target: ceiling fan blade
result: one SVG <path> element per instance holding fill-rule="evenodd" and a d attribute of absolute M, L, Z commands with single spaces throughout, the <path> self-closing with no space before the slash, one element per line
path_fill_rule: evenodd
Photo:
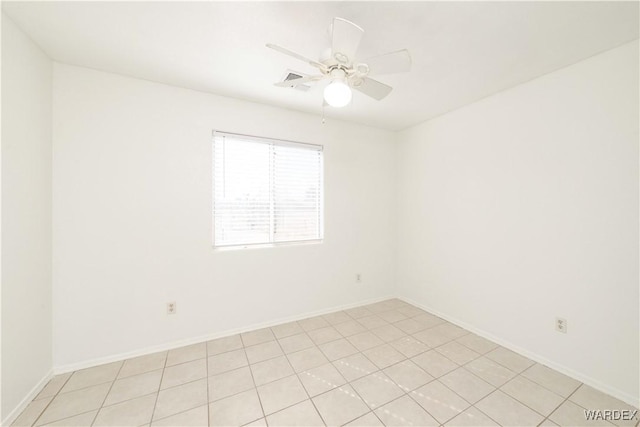
<path fill-rule="evenodd" d="M 369 71 L 369 75 L 376 75 L 400 73 L 409 71 L 412 64 L 411 57 L 407 49 L 401 50 L 369 58 L 361 62 L 367 64 Z"/>
<path fill-rule="evenodd" d="M 275 83 L 274 85 L 278 87 L 294 87 L 294 86 L 306 83 L 314 82 L 322 79 L 324 76 L 321 75 L 317 76 L 307 76 L 299 78 L 287 80 L 282 82 Z"/>
<path fill-rule="evenodd" d="M 378 81 L 370 78 L 364 77 L 359 82 L 361 83 L 358 85 L 352 85 L 352 88 L 359 91 L 368 96 L 377 100 L 381 100 L 387 96 L 391 92 L 393 88 L 392 87 Z"/>
<path fill-rule="evenodd" d="M 332 38 L 332 56 L 339 62 L 345 64 L 353 62 L 364 31 L 361 27 L 347 20 L 337 17 L 333 19 Z"/>
<path fill-rule="evenodd" d="M 310 65 L 315 67 L 323 71 L 325 71 L 327 67 L 323 64 L 317 61 L 312 60 L 290 50 L 285 48 L 278 45 L 267 43 L 266 46 L 272 49 L 284 54 L 290 56 L 307 63 Z"/>

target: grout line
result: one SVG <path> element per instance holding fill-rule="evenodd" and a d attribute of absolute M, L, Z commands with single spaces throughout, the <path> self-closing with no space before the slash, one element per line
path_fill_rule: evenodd
<path fill-rule="evenodd" d="M 294 371 L 294 375 L 298 381 L 301 385 L 307 396 L 309 401 L 310 401 L 316 412 L 324 424 L 326 425 L 326 423 L 324 419 L 317 408 L 310 395 L 304 384 L 300 379 L 299 375 L 300 374 Z M 286 355 L 283 348 L 278 340 L 276 340 L 281 350 L 285 356 L 286 358 Z M 265 413 L 265 421 L 268 425 L 267 419 Z M 298 404 L 302 402 L 300 402 L 297 403 L 290 406 L 293 406 Z M 287 356 L 287 360 L 290 362 Z M 280 412 L 279 410 L 275 413 Z M 274 414 L 269 414 L 272 415 Z"/>
<path fill-rule="evenodd" d="M 124 361 L 121 363 L 117 373 L 116 374 L 102 402 L 91 423 L 92 426 L 95 422 L 108 397 L 125 363 Z"/>
<path fill-rule="evenodd" d="M 246 360 L 247 362 L 247 366 L 246 366 L 249 370 L 254 386 L 254 389 L 258 399 L 261 409 L 262 414 L 262 418 L 264 418 L 266 424 L 268 425 L 267 422 L 266 416 L 262 402 L 262 400 L 258 391 L 258 387 L 255 381 L 255 377 L 254 376 L 253 371 L 246 355 L 246 351 L 243 347 L 243 352 Z M 224 399 L 225 399 L 232 396 L 226 396 Z M 274 333 L 271 330 L 272 334 Z M 240 393 L 235 393 L 238 394 Z M 249 421 L 252 422 L 254 421 Z"/>
<path fill-rule="evenodd" d="M 45 412 L 56 398 L 57 398 L 61 391 L 66 385 L 69 381 L 75 372 L 69 375 L 69 376 L 58 390 L 53 396 L 49 402 L 40 413 L 37 418 L 33 421 L 32 426 L 36 425 L 38 421 Z M 24 411 L 20 413 L 16 419 L 20 417 Z M 30 402 L 31 403 L 36 400 L 35 399 Z M 47 385 L 49 384 L 48 382 Z M 25 409 L 26 411 L 26 406 Z"/>
<path fill-rule="evenodd" d="M 167 352 L 162 370 L 160 381 L 158 385 L 158 389 L 156 392 L 156 398 L 154 404 L 153 410 L 151 414 L 151 419 L 149 420 L 149 424 L 150 424 L 154 421 L 154 417 L 157 406 L 157 403 L 159 399 L 159 396 L 162 390 L 162 384 L 164 377 L 165 370 L 167 366 L 168 356 L 168 350 Z"/>
<path fill-rule="evenodd" d="M 209 406 L 207 405 L 200 405 L 195 407 L 183 410 L 179 412 L 154 420 L 152 422 L 165 420 L 168 418 L 188 412 L 201 407 L 204 406 Z M 152 423 L 147 423 L 142 425 L 140 426 L 142 427 L 146 427 Z M 207 422 L 208 424 L 208 420 L 207 418 Z"/>

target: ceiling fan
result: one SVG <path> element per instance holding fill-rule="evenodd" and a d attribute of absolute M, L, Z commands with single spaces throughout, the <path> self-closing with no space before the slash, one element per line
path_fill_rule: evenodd
<path fill-rule="evenodd" d="M 370 75 L 378 75 L 405 72 L 409 71 L 411 67 L 411 58 L 409 52 L 405 49 L 396 51 L 362 60 L 356 59 L 358 49 L 364 30 L 357 25 L 345 19 L 337 17 L 333 19 L 331 30 L 332 43 L 329 56 L 318 60 L 310 59 L 283 47 L 273 44 L 267 44 L 266 46 L 279 52 L 300 60 L 320 70 L 321 75 L 302 76 L 274 84 L 280 87 L 294 87 L 298 85 L 326 80 L 331 82 L 324 88 L 324 102 L 333 107 L 345 107 L 352 99 L 352 88 L 376 100 L 382 100 L 391 92 L 392 87 L 371 78 Z"/>

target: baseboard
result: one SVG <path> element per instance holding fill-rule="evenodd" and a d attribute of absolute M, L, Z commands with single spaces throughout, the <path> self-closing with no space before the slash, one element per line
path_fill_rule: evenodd
<path fill-rule="evenodd" d="M 176 341 L 165 343 L 155 346 L 150 346 L 129 352 L 116 354 L 75 363 L 56 366 L 52 369 L 55 375 L 88 368 L 108 363 L 115 362 L 181 347 L 188 345 L 200 343 L 258 329 L 275 326 L 280 324 L 304 319 L 310 317 L 317 316 L 370 304 L 394 298 L 394 296 L 385 296 L 333 307 L 281 318 L 271 321 L 248 325 L 248 326 Z"/>
<path fill-rule="evenodd" d="M 22 400 L 2 421 L 0 425 L 5 426 L 9 426 L 16 419 L 42 390 L 53 376 L 53 370 L 50 370 L 27 394 Z"/>
<path fill-rule="evenodd" d="M 513 344 L 512 343 L 473 326 L 423 304 L 421 304 L 409 298 L 398 296 L 396 298 L 413 305 L 474 333 L 482 337 L 490 340 L 506 348 L 548 367 L 618 399 L 635 407 L 639 407 L 640 398 L 627 393 L 596 380 L 589 376 L 573 370 L 561 364 L 555 362 L 537 354 Z"/>

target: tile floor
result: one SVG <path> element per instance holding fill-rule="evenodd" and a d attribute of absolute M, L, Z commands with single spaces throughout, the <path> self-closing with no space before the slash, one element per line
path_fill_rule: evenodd
<path fill-rule="evenodd" d="M 441 426 L 520 426 L 591 425 L 584 419 L 584 409 L 634 409 L 622 402 L 399 300 L 388 300 L 382 302 L 158 353 L 56 376 L 49 383 L 13 424 L 19 426 L 226 426 L 237 425 L 260 426 Z M 638 425 L 635 420 L 618 425 Z M 600 420 L 592 425 L 611 425 Z"/>

